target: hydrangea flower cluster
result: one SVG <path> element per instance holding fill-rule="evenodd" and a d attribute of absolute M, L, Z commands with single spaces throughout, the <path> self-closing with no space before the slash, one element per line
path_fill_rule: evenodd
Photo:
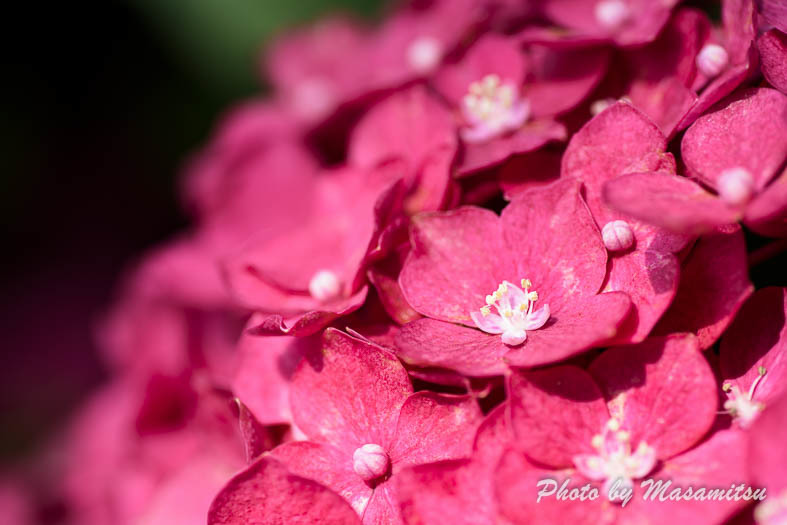
<path fill-rule="evenodd" d="M 748 271 L 787 246 L 787 9 L 781 0 L 722 0 L 720 20 L 673 0 L 434 0 L 401 5 L 376 27 L 337 17 L 285 35 L 269 49 L 261 67 L 274 88 L 271 95 L 243 102 L 226 114 L 209 143 L 191 158 L 182 181 L 182 198 L 193 216 L 193 228 L 147 254 L 124 282 L 115 305 L 102 321 L 99 338 L 114 379 L 93 396 L 69 425 L 45 484 L 62 499 L 69 524 L 338 524 L 759 523 L 786 523 L 787 492 L 787 288 L 752 285 Z M 650 479 L 709 490 L 744 485 L 768 490 L 766 499 L 644 499 L 641 482 Z M 548 479 L 571 497 L 537 497 Z M 600 497 L 578 497 L 589 483 Z M 746 250 L 754 235 L 766 248 Z"/>

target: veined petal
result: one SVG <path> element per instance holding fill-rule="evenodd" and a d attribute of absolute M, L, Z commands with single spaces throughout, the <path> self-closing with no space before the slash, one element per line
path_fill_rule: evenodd
<path fill-rule="evenodd" d="M 527 321 L 525 326 L 525 330 L 534 330 L 542 327 L 547 321 L 550 317 L 550 309 L 548 304 L 545 305 L 533 312 L 528 316 Z"/>
<path fill-rule="evenodd" d="M 485 315 L 478 311 L 473 311 L 470 315 L 477 327 L 483 331 L 490 334 L 500 334 L 504 332 L 505 328 L 505 323 L 502 317 L 499 315 L 492 313 Z"/>

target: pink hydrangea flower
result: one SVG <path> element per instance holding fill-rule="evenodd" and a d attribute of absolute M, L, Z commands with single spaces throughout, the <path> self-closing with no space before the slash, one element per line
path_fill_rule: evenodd
<path fill-rule="evenodd" d="M 604 199 L 612 207 L 647 222 L 677 231 L 690 232 L 706 231 L 715 226 L 743 220 L 748 227 L 765 235 L 784 236 L 784 208 L 787 202 L 783 195 L 785 186 L 780 171 L 787 155 L 787 96 L 773 89 L 760 88 L 742 92 L 695 122 L 683 137 L 681 148 L 688 175 L 716 191 L 714 195 L 689 179 L 666 173 L 633 173 L 609 181 L 604 187 Z"/>
<path fill-rule="evenodd" d="M 343 496 L 362 518 L 363 523 L 401 523 L 401 517 L 393 481 L 401 469 L 409 465 L 469 456 L 476 427 L 481 419 L 480 410 L 471 396 L 452 396 L 427 392 L 414 393 L 405 369 L 392 355 L 376 346 L 333 329 L 324 332 L 321 354 L 312 359 L 303 360 L 293 375 L 290 395 L 294 421 L 309 440 L 280 445 L 269 455 L 285 465 L 291 473 L 320 482 Z M 267 485 L 257 472 L 268 459 L 266 455 L 228 485 L 214 505 L 224 499 L 237 500 L 241 507 L 264 506 L 265 492 L 282 493 L 287 489 L 278 482 Z M 249 478 L 264 489 L 251 499 L 237 496 L 244 484 L 237 481 Z"/>
<path fill-rule="evenodd" d="M 631 305 L 628 295 L 620 292 L 598 293 L 606 274 L 606 250 L 579 191 L 579 183 L 567 180 L 521 194 L 504 209 L 500 217 L 489 211 L 473 207 L 463 207 L 451 212 L 428 214 L 415 217 L 411 234 L 412 250 L 399 277 L 404 296 L 415 310 L 426 317 L 404 326 L 396 341 L 399 355 L 410 364 L 440 366 L 473 376 L 496 375 L 506 371 L 506 361 L 517 366 L 533 366 L 560 360 L 614 338 Z"/>

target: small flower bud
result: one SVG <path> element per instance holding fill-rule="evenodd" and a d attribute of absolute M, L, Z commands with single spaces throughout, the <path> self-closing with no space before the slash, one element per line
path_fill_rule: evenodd
<path fill-rule="evenodd" d="M 597 22 L 603 27 L 610 30 L 616 29 L 628 19 L 630 15 L 630 9 L 626 2 L 622 0 L 601 0 L 595 6 L 594 12 Z"/>
<path fill-rule="evenodd" d="M 385 451 L 380 445 L 374 444 L 366 444 L 354 450 L 353 457 L 353 469 L 363 480 L 369 482 L 381 478 L 387 473 L 390 463 L 389 457 Z"/>
<path fill-rule="evenodd" d="M 436 39 L 429 37 L 422 37 L 413 41 L 407 49 L 407 59 L 410 66 L 417 73 L 425 74 L 434 70 L 438 65 L 442 59 L 443 52 L 441 43 Z"/>
<path fill-rule="evenodd" d="M 744 168 L 740 167 L 734 167 L 726 170 L 722 172 L 718 180 L 718 192 L 722 200 L 733 206 L 740 206 L 744 205 L 751 199 L 754 189 L 754 180 L 752 174 Z"/>
<path fill-rule="evenodd" d="M 634 234 L 631 228 L 626 221 L 620 220 L 615 220 L 607 223 L 602 230 L 602 238 L 605 246 L 608 250 L 613 252 L 627 250 L 634 244 Z"/>
<path fill-rule="evenodd" d="M 696 64 L 700 72 L 707 77 L 714 77 L 720 74 L 726 67 L 729 61 L 729 56 L 727 52 L 723 47 L 716 44 L 706 44 L 697 55 L 696 60 Z"/>
<path fill-rule="evenodd" d="M 334 272 L 327 270 L 320 270 L 314 274 L 309 284 L 309 291 L 313 298 L 321 302 L 326 302 L 337 298 L 341 292 L 341 283 L 338 277 Z"/>

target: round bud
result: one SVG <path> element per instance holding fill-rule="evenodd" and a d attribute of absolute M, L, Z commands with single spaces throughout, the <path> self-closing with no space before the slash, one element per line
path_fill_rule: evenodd
<path fill-rule="evenodd" d="M 407 50 L 407 60 L 411 68 L 417 73 L 424 74 L 431 72 L 436 68 L 442 59 L 443 52 L 441 43 L 436 39 L 429 37 L 420 37 L 412 42 Z"/>
<path fill-rule="evenodd" d="M 725 68 L 730 60 L 727 52 L 723 47 L 716 44 L 706 44 L 697 55 L 696 60 L 696 64 L 700 72 L 707 77 L 714 77 L 720 74 Z"/>
<path fill-rule="evenodd" d="M 740 206 L 745 204 L 751 199 L 754 189 L 754 180 L 752 174 L 744 168 L 740 167 L 734 167 L 726 170 L 722 172 L 718 180 L 718 192 L 722 200 L 733 206 Z"/>
<path fill-rule="evenodd" d="M 326 302 L 336 298 L 341 294 L 341 283 L 338 277 L 334 272 L 327 270 L 320 270 L 314 274 L 309 284 L 309 292 L 313 298 L 321 302 Z"/>
<path fill-rule="evenodd" d="M 626 2 L 622 0 L 601 0 L 595 6 L 594 12 L 597 22 L 603 27 L 610 30 L 616 29 L 626 21 L 630 15 L 630 9 Z"/>
<path fill-rule="evenodd" d="M 388 456 L 384 449 L 379 445 L 375 444 L 366 444 L 354 450 L 353 457 L 353 469 L 363 480 L 369 482 L 380 478 L 386 474 L 389 468 L 390 461 Z"/>
<path fill-rule="evenodd" d="M 605 247 L 612 252 L 627 250 L 634 244 L 634 234 L 631 228 L 627 222 L 622 220 L 615 220 L 607 223 L 602 230 L 602 236 Z"/>

